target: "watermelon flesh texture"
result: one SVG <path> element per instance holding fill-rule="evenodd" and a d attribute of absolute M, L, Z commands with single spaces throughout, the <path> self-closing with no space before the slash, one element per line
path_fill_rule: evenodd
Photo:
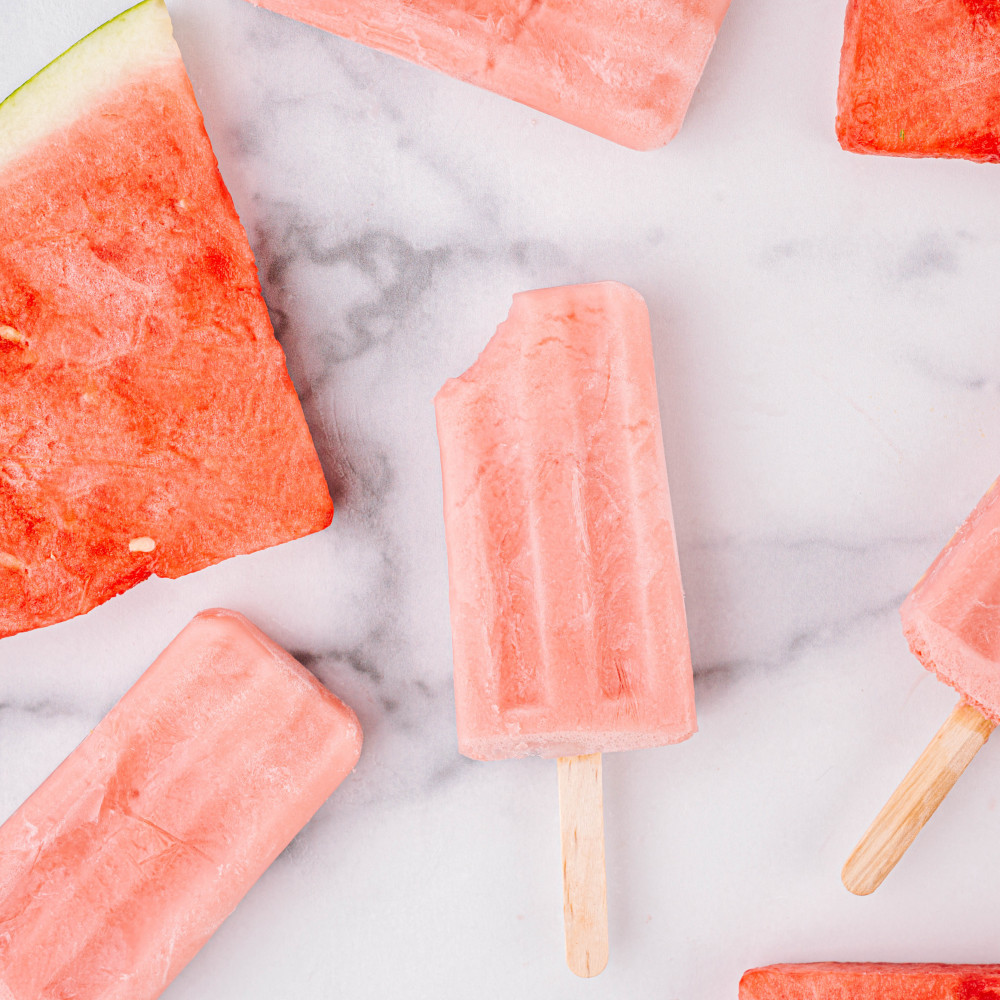
<path fill-rule="evenodd" d="M 1000 997 L 1000 965 L 894 964 L 870 963 L 818 963 L 794 965 L 776 965 L 750 970 L 743 975 L 739 989 L 739 1000 L 993 1000 Z"/>
<path fill-rule="evenodd" d="M 679 130 L 730 0 L 439 0 L 251 0 L 261 6 L 501 94 L 628 147 L 645 150 L 665 145 Z"/>
<path fill-rule="evenodd" d="M 964 158 L 981 162 L 1000 162 L 1000 0 L 850 0 L 847 12 L 838 97 L 837 135 L 843 148 L 854 152 L 896 155 Z"/>
<path fill-rule="evenodd" d="M 363 738 L 356 716 L 292 658 L 237 613 L 216 609 L 197 616 L 78 747 L 0 828 L 0 996 L 7 1000 L 155 1000 L 233 910 L 251 886 L 357 764 Z"/>
<path fill-rule="evenodd" d="M 102 80 L 112 77 L 83 109 L 70 107 L 72 120 L 48 132 L 33 125 L 34 136 L 19 155 L 3 146 L 6 105 L 0 107 L 0 553 L 0 636 L 71 619 L 155 574 L 173 579 L 225 559 L 323 529 L 332 517 L 332 505 L 319 462 L 263 302 L 252 253 L 220 174 L 161 0 L 149 0 L 126 15 L 125 37 L 167 32 L 167 57 L 109 73 L 99 31 L 80 44 L 72 59 Z M 57 61 L 14 97 L 31 99 L 30 89 L 61 70 Z"/>

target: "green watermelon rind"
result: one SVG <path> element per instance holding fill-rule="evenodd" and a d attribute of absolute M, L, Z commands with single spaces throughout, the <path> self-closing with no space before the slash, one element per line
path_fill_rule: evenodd
<path fill-rule="evenodd" d="M 16 159 L 49 134 L 70 124 L 92 107 L 96 100 L 139 72 L 180 59 L 164 0 L 142 0 L 132 7 L 95 29 L 41 69 L 0 103 L 0 168 Z"/>

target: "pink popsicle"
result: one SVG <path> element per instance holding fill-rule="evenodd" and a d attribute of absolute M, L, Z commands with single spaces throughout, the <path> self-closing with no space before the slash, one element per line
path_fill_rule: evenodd
<path fill-rule="evenodd" d="M 667 143 L 679 130 L 730 0 L 456 0 L 250 0 L 256 4 L 493 91 L 634 149 L 654 149 Z"/>
<path fill-rule="evenodd" d="M 443 387 L 435 400 L 443 471 L 460 751 L 476 759 L 496 759 L 535 754 L 552 757 L 648 747 L 686 740 L 696 729 L 692 673 L 661 433 L 648 316 L 642 296 L 625 285 L 609 282 L 517 294 L 510 313 L 473 367 Z"/>
<path fill-rule="evenodd" d="M 624 285 L 609 282 L 532 291 L 516 296 L 508 318 L 467 373 L 446 383 L 435 399 L 443 472 L 459 747 L 464 755 L 485 760 L 536 754 L 559 759 L 568 962 L 575 973 L 589 976 L 601 971 L 607 958 L 600 753 L 681 742 L 696 730 L 692 671 L 662 442 L 648 314 L 640 294 Z"/>
<path fill-rule="evenodd" d="M 262 873 L 353 768 L 361 751 L 361 732 L 355 715 L 286 653 L 234 611 L 216 610 L 202 613 L 189 624 L 88 737 L 0 829 L 0 997 L 4 1000 L 154 1000 L 198 951 Z"/>
<path fill-rule="evenodd" d="M 874 890 L 894 866 L 1000 721 L 1000 491 L 995 483 L 907 597 L 901 609 L 902 627 L 911 649 L 927 669 L 958 691 L 962 699 L 875 821 L 845 866 L 843 880 L 850 890 L 864 895 Z"/>
<path fill-rule="evenodd" d="M 926 667 L 959 692 L 964 700 L 974 705 L 995 723 L 1000 721 L 1000 490 L 995 482 L 967 520 L 942 551 L 906 599 L 901 610 L 904 631 L 912 651 Z"/>

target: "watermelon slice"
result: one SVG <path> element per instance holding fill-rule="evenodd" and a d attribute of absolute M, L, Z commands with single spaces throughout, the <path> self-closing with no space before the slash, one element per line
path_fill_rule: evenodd
<path fill-rule="evenodd" d="M 818 963 L 776 965 L 750 970 L 740 979 L 739 1000 L 997 1000 L 1000 996 L 1000 965 L 898 964 L 872 963 Z"/>
<path fill-rule="evenodd" d="M 850 0 L 847 12 L 838 97 L 837 135 L 844 149 L 861 153 L 962 158 L 983 162 L 1000 162 L 1000 0 Z"/>
<path fill-rule="evenodd" d="M 324 528 L 333 510 L 319 462 L 263 302 L 251 249 L 219 172 L 162 0 L 146 0 L 85 38 L 0 105 L 0 637 L 80 615 L 152 575 L 179 577 L 236 554 L 250 552 Z"/>
<path fill-rule="evenodd" d="M 631 148 L 646 150 L 664 146 L 679 130 L 730 0 L 250 0 L 256 4 L 496 92 Z"/>

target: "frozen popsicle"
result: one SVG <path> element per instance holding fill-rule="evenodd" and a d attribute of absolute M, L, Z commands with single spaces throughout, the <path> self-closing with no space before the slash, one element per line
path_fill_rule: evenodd
<path fill-rule="evenodd" d="M 843 877 L 847 889 L 859 894 L 871 893 L 884 880 L 1000 721 L 1000 491 L 995 483 L 907 597 L 901 609 L 903 629 L 912 651 L 929 670 L 958 691 L 961 700 L 863 838 L 844 868 Z"/>
<path fill-rule="evenodd" d="M 251 0 L 258 5 L 485 88 L 635 149 L 653 149 L 668 143 L 680 127 L 730 0 L 454 0 Z"/>
<path fill-rule="evenodd" d="M 238 614 L 217 609 L 195 617 L 77 749 L 0 828 L 0 999 L 76 998 L 88 1000 L 154 1000 L 203 945 L 257 879 L 357 763 L 362 735 L 355 715 L 294 660 Z"/>
<path fill-rule="evenodd" d="M 740 981 L 739 1000 L 970 1000 L 1000 996 L 1000 965 L 896 964 L 874 963 L 818 963 L 814 964 L 779 964 L 747 971 Z"/>
<path fill-rule="evenodd" d="M 696 725 L 691 664 L 661 433 L 648 314 L 640 294 L 624 285 L 607 282 L 540 290 L 516 295 L 508 318 L 467 373 L 446 383 L 435 399 L 443 474 L 459 749 L 470 758 L 492 760 L 533 754 L 559 758 L 564 844 L 582 851 L 579 864 L 603 883 L 600 753 L 675 743 L 693 735 Z M 594 893 L 589 917 L 573 894 L 578 874 L 571 856 L 567 874 L 567 946 L 571 967 L 582 974 L 597 974 L 606 960 L 606 921 L 601 888 Z M 580 948 L 581 921 L 591 933 Z"/>

